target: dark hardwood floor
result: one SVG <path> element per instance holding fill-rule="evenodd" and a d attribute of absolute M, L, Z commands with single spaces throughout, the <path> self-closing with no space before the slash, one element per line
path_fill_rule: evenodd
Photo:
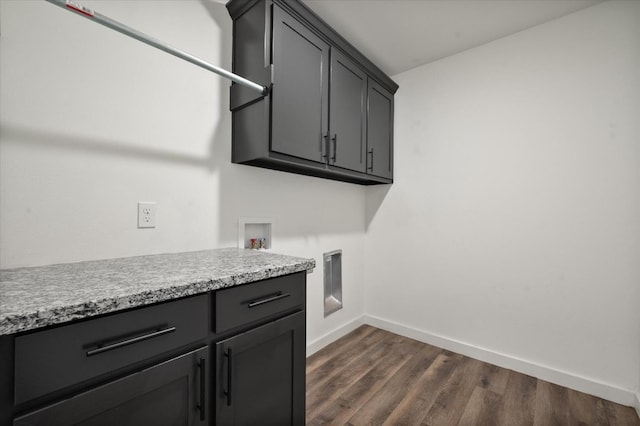
<path fill-rule="evenodd" d="M 617 404 L 454 353 L 369 326 L 363 326 L 324 348 L 307 359 L 306 421 L 310 425 L 325 424 L 344 425 L 504 425 L 619 425 L 640 426 L 640 421 L 634 409 Z"/>

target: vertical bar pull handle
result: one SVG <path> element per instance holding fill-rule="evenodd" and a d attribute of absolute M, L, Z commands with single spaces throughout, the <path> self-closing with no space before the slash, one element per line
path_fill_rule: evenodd
<path fill-rule="evenodd" d="M 327 150 L 328 152 L 329 146 L 328 148 L 330 135 L 328 132 L 327 134 L 321 136 L 321 155 L 323 160 L 327 160 L 328 155 Z"/>
<path fill-rule="evenodd" d="M 206 389 L 206 381 L 205 362 L 205 358 L 200 358 L 199 364 L 200 380 L 200 391 L 198 408 L 200 412 L 200 421 L 204 421 L 205 419 L 206 393 L 205 395 Z"/>
<path fill-rule="evenodd" d="M 232 400 L 232 349 L 228 348 L 224 356 L 227 358 L 227 384 L 225 393 L 227 401 L 227 406 L 231 406 Z"/>
<path fill-rule="evenodd" d="M 373 170 L 373 162 L 374 150 L 372 147 L 368 152 L 367 154 L 371 156 L 370 164 L 367 168 L 367 170 Z"/>
<path fill-rule="evenodd" d="M 333 155 L 331 158 L 331 159 L 335 164 L 337 157 L 337 134 L 335 134 L 331 137 L 331 141 L 333 142 Z"/>

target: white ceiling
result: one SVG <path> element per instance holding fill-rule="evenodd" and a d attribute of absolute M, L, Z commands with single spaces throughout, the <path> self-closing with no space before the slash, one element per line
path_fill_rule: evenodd
<path fill-rule="evenodd" d="M 432 61 L 469 49 L 596 4 L 604 0 L 302 0 L 312 10 L 390 76 Z"/>

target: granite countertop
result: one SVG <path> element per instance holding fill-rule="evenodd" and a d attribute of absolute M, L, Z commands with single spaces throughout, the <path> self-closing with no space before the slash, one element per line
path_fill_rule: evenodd
<path fill-rule="evenodd" d="M 313 269 L 316 260 L 281 255 L 268 252 L 231 248 L 181 253 L 154 255 L 43 266 L 0 270 L 0 335 L 10 334 L 144 305 L 288 274 Z"/>

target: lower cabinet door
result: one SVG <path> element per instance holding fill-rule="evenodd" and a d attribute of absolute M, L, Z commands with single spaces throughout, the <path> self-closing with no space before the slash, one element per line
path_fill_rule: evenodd
<path fill-rule="evenodd" d="M 39 425 L 55 426 L 60 425 L 115 425 L 119 426 L 132 425 L 207 425 L 209 406 L 207 402 L 209 381 L 207 368 L 208 362 L 208 348 L 206 346 L 170 360 L 75 396 L 44 408 L 14 419 L 14 426 Z"/>
<path fill-rule="evenodd" d="M 305 312 L 299 312 L 217 343 L 216 348 L 216 425 L 304 425 L 305 421 Z"/>

